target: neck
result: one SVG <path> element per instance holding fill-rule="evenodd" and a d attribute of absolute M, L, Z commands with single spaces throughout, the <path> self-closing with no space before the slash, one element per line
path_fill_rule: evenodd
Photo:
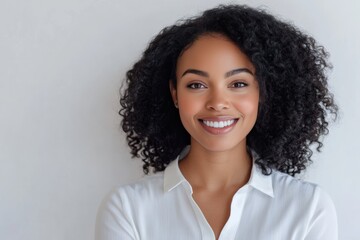
<path fill-rule="evenodd" d="M 247 151 L 245 142 L 244 144 L 237 146 L 232 149 L 224 151 L 210 151 L 192 143 L 189 153 L 184 159 L 179 162 L 180 169 L 184 176 L 189 182 L 193 188 L 199 188 L 211 191 L 215 191 L 233 188 L 240 188 L 249 181 L 252 164 L 251 156 Z"/>

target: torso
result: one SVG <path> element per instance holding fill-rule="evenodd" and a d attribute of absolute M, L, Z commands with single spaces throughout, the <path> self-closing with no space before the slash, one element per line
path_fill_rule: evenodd
<path fill-rule="evenodd" d="M 104 239 L 110 237 L 124 239 L 130 236 L 135 239 L 177 240 L 188 239 L 213 239 L 209 236 L 213 234 L 219 240 L 220 233 L 224 234 L 223 239 L 270 240 L 277 240 L 281 239 L 292 240 L 305 239 L 311 230 L 316 236 L 312 239 L 337 239 L 337 229 L 336 212 L 329 196 L 320 188 L 313 184 L 303 182 L 292 177 L 274 170 L 270 176 L 261 175 L 261 170 L 254 168 L 251 178 L 248 182 L 248 186 L 244 187 L 233 188 L 233 194 L 237 188 L 240 193 L 235 196 L 229 191 L 216 192 L 212 194 L 204 188 L 200 188 L 195 183 L 190 187 L 188 182 L 184 181 L 175 165 L 171 165 L 163 174 L 159 173 L 133 184 L 120 187 L 109 196 L 100 213 L 101 219 L 98 227 L 103 235 L 99 239 Z M 209 224 L 209 228 L 199 218 L 192 205 L 197 203 L 205 219 Z M 229 223 L 231 219 L 229 228 L 224 229 L 224 225 Z M 291 211 L 284 211 L 285 204 Z M 155 221 L 144 221 L 144 219 L 155 219 Z M 189 197 L 196 201 L 189 203 Z M 230 215 L 230 205 L 233 211 Z M 162 221 L 161 227 L 157 222 Z"/>

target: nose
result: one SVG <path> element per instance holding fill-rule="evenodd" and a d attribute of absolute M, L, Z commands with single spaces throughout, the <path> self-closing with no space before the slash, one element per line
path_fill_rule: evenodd
<path fill-rule="evenodd" d="M 228 98 L 225 93 L 218 90 L 214 90 L 209 93 L 208 99 L 206 103 L 206 108 L 209 110 L 215 111 L 219 111 L 230 108 L 229 107 L 229 103 Z"/>

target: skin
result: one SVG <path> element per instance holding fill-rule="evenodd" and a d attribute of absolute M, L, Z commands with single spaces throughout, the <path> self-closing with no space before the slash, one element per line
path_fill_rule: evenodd
<path fill-rule="evenodd" d="M 170 80 L 170 89 L 173 100 L 178 107 L 181 120 L 185 128 L 191 136 L 191 147 L 187 156 L 179 162 L 179 167 L 182 173 L 192 186 L 194 200 L 200 208 L 212 228 L 217 240 L 230 214 L 230 207 L 232 199 L 236 191 L 247 183 L 250 176 L 252 161 L 246 147 L 246 137 L 253 127 L 257 117 L 259 101 L 259 88 L 255 76 L 255 68 L 245 54 L 230 40 L 220 34 L 208 34 L 200 37 L 178 58 L 176 75 L 177 79 L 176 88 Z M 203 120 L 218 122 L 222 120 L 235 120 L 231 126 L 222 129 L 205 126 Z"/>

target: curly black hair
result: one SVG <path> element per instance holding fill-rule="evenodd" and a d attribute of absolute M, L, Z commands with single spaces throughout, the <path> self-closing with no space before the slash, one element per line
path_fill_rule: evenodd
<path fill-rule="evenodd" d="M 292 175 L 300 173 L 312 162 L 312 152 L 311 147 L 314 143 L 318 152 L 322 146 L 320 136 L 328 134 L 328 116 L 336 117 L 338 108 L 333 99 L 333 95 L 328 91 L 327 70 L 332 67 L 328 60 L 328 54 L 323 47 L 317 44 L 315 40 L 291 24 L 278 19 L 264 10 L 241 5 L 219 5 L 218 7 L 208 10 L 195 17 L 179 21 L 174 25 L 164 28 L 150 43 L 140 59 L 126 74 L 125 88 L 120 99 L 121 109 L 119 113 L 123 118 L 121 124 L 127 136 L 127 140 L 133 157 L 140 157 L 144 163 L 143 172 L 148 175 L 150 167 L 155 172 L 162 171 L 181 151 L 185 146 L 190 144 L 190 136 L 181 123 L 178 110 L 174 107 L 169 88 L 170 79 L 176 87 L 176 62 L 181 53 L 202 35 L 216 33 L 225 36 L 234 42 L 250 59 L 256 70 L 256 78 L 259 84 L 260 94 L 259 113 L 255 125 L 247 137 L 247 146 L 256 152 L 258 157 L 255 161 L 265 175 L 271 174 L 273 169 Z"/>

